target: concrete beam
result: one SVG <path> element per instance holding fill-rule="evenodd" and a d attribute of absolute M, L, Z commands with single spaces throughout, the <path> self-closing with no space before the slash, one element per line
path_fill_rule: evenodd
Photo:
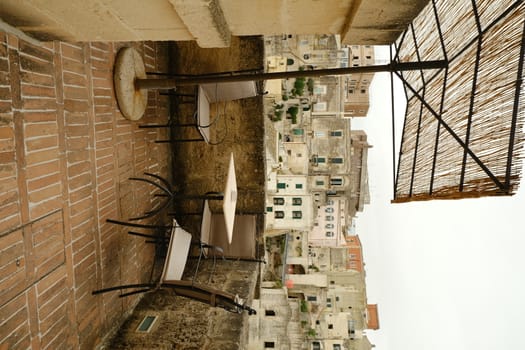
<path fill-rule="evenodd" d="M 219 47 L 229 47 L 231 39 L 231 33 L 222 9 L 218 0 L 169 0 L 174 7 L 177 13 L 189 31 L 195 38 L 199 46 L 204 48 Z"/>

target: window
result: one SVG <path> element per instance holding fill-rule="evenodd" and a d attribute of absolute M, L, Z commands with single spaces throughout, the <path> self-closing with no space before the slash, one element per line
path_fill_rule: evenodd
<path fill-rule="evenodd" d="M 300 211 L 293 211 L 292 214 L 292 218 L 295 219 L 301 219 L 302 217 L 302 212 Z"/>
<path fill-rule="evenodd" d="M 268 316 L 275 316 L 275 311 L 273 310 L 265 310 L 265 315 Z"/>
<path fill-rule="evenodd" d="M 332 200 L 327 200 L 326 204 L 329 205 L 333 205 L 334 203 L 334 201 Z"/>
<path fill-rule="evenodd" d="M 313 162 L 316 163 L 324 163 L 326 162 L 326 158 L 324 157 L 320 157 L 314 156 L 313 158 Z"/>
<path fill-rule="evenodd" d="M 280 197 L 275 197 L 273 200 L 274 205 L 284 205 L 285 201 L 284 202 L 284 198 Z"/>
<path fill-rule="evenodd" d="M 326 223 L 325 228 L 329 229 L 333 229 L 334 228 L 334 224 L 330 223 L 328 224 L 327 225 Z M 277 215 L 277 212 L 276 213 Z"/>
<path fill-rule="evenodd" d="M 285 189 L 286 187 L 286 183 L 277 183 L 277 188 L 280 189 Z"/>
<path fill-rule="evenodd" d="M 317 300 L 316 296 L 307 296 L 307 301 L 317 301 Z"/>
<path fill-rule="evenodd" d="M 326 237 L 332 237 L 334 236 L 334 232 L 332 231 L 327 231 L 325 234 Z"/>
<path fill-rule="evenodd" d="M 333 329 L 333 324 L 329 324 L 328 327 L 328 329 Z"/>
<path fill-rule="evenodd" d="M 273 207 L 269 206 L 271 207 L 267 207 L 266 210 L 268 212 L 273 212 Z"/>
<path fill-rule="evenodd" d="M 328 215 L 326 216 L 325 217 L 325 221 L 332 221 L 334 220 L 334 216 Z"/>
<path fill-rule="evenodd" d="M 302 189 L 303 187 L 303 185 L 301 184 L 296 184 L 295 187 L 297 189 Z"/>
<path fill-rule="evenodd" d="M 264 348 L 275 348 L 275 343 L 273 342 L 264 342 Z"/>
<path fill-rule="evenodd" d="M 333 186 L 342 186 L 343 184 L 343 179 L 341 178 L 335 177 L 337 178 L 331 178 L 330 180 L 330 184 Z"/>
<path fill-rule="evenodd" d="M 314 134 L 315 137 L 326 137 L 326 132 L 324 131 L 315 131 Z"/>
<path fill-rule="evenodd" d="M 330 158 L 330 162 L 333 163 L 338 164 L 342 164 L 343 162 L 343 158 L 339 157 L 334 157 L 336 158 Z"/>
<path fill-rule="evenodd" d="M 312 343 L 312 350 L 321 350 L 321 347 L 320 342 L 316 341 L 315 341 L 313 342 Z"/>
<path fill-rule="evenodd" d="M 336 130 L 334 131 L 330 131 L 330 136 L 335 137 L 339 137 L 343 136 L 343 132 L 340 130 Z"/>
<path fill-rule="evenodd" d="M 340 344 L 333 344 L 333 350 L 340 350 L 342 349 Z"/>
<path fill-rule="evenodd" d="M 334 211 L 335 210 L 331 207 L 327 207 L 325 210 L 326 213 L 333 213 Z"/>
<path fill-rule="evenodd" d="M 320 180 L 316 180 L 316 186 L 324 186 L 324 181 Z"/>
<path fill-rule="evenodd" d="M 302 198 L 292 198 L 292 205 L 294 206 L 298 206 L 302 205 Z"/>
<path fill-rule="evenodd" d="M 275 218 L 279 218 L 280 219 L 284 218 L 284 211 L 276 211 L 275 214 Z"/>

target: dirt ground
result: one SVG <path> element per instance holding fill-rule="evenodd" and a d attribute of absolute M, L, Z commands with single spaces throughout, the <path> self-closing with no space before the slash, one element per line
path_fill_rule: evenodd
<path fill-rule="evenodd" d="M 264 159 L 264 137 L 263 100 L 262 95 L 211 107 L 212 114 L 218 112 L 222 115 L 211 129 L 211 140 L 221 144 L 213 145 L 200 142 L 176 143 L 172 145 L 173 153 L 173 176 L 182 193 L 205 193 L 209 191 L 222 191 L 225 181 L 230 153 L 234 152 L 238 189 L 237 214 L 258 214 L 261 228 L 264 209 L 264 186 L 265 182 Z M 174 43 L 171 60 L 176 74 L 199 74 L 262 68 L 264 48 L 262 37 L 247 37 L 242 39 L 234 38 L 230 47 L 222 49 L 201 49 L 193 42 L 180 42 Z M 191 104 L 177 104 L 172 103 L 172 117 L 176 122 L 185 123 L 192 121 L 195 106 Z M 174 127 L 172 131 L 172 138 L 194 138 L 199 136 L 197 129 Z M 179 212 L 200 210 L 199 202 L 186 203 L 184 208 L 177 208 Z M 177 93 L 193 93 L 193 87 L 183 87 L 178 89 Z M 211 203 L 212 212 L 221 212 L 220 203 Z M 180 218 L 182 223 L 192 226 L 196 223 L 187 218 Z"/>

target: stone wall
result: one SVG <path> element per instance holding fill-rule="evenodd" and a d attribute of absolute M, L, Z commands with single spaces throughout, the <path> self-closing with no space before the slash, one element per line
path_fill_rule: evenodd
<path fill-rule="evenodd" d="M 243 349 L 247 339 L 247 318 L 252 316 L 248 316 L 247 311 L 242 314 L 231 313 L 219 308 L 213 308 L 205 304 L 178 296 L 168 290 L 160 290 L 145 295 L 132 314 L 115 336 L 102 348 L 113 349 L 181 349 L 212 350 Z M 252 262 L 229 261 L 217 261 L 217 267 L 209 285 L 214 288 L 237 294 L 251 305 L 259 270 L 258 263 Z M 150 333 L 142 333 L 135 330 L 146 315 L 159 316 Z M 210 275 L 211 260 L 206 260 L 199 269 L 197 281 L 206 284 Z M 186 272 L 185 278 L 191 278 L 193 271 L 191 265 Z"/>

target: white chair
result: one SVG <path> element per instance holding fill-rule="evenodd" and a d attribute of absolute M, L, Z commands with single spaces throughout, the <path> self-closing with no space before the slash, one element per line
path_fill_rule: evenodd
<path fill-rule="evenodd" d="M 255 310 L 245 305 L 243 301 L 236 295 L 218 290 L 207 286 L 194 283 L 194 280 L 182 280 L 183 274 L 188 258 L 192 241 L 192 235 L 180 227 L 174 219 L 170 231 L 170 236 L 162 273 L 158 283 L 144 283 L 121 285 L 92 291 L 92 295 L 96 295 L 118 290 L 122 291 L 131 289 L 132 291 L 120 294 L 119 297 L 123 297 L 139 293 L 143 293 L 153 291 L 159 289 L 171 289 L 176 295 L 185 297 L 205 303 L 215 307 L 220 307 L 232 312 L 240 313 L 244 310 L 247 310 L 249 314 L 255 314 Z M 141 234 L 141 236 L 156 238 L 158 237 Z"/>

